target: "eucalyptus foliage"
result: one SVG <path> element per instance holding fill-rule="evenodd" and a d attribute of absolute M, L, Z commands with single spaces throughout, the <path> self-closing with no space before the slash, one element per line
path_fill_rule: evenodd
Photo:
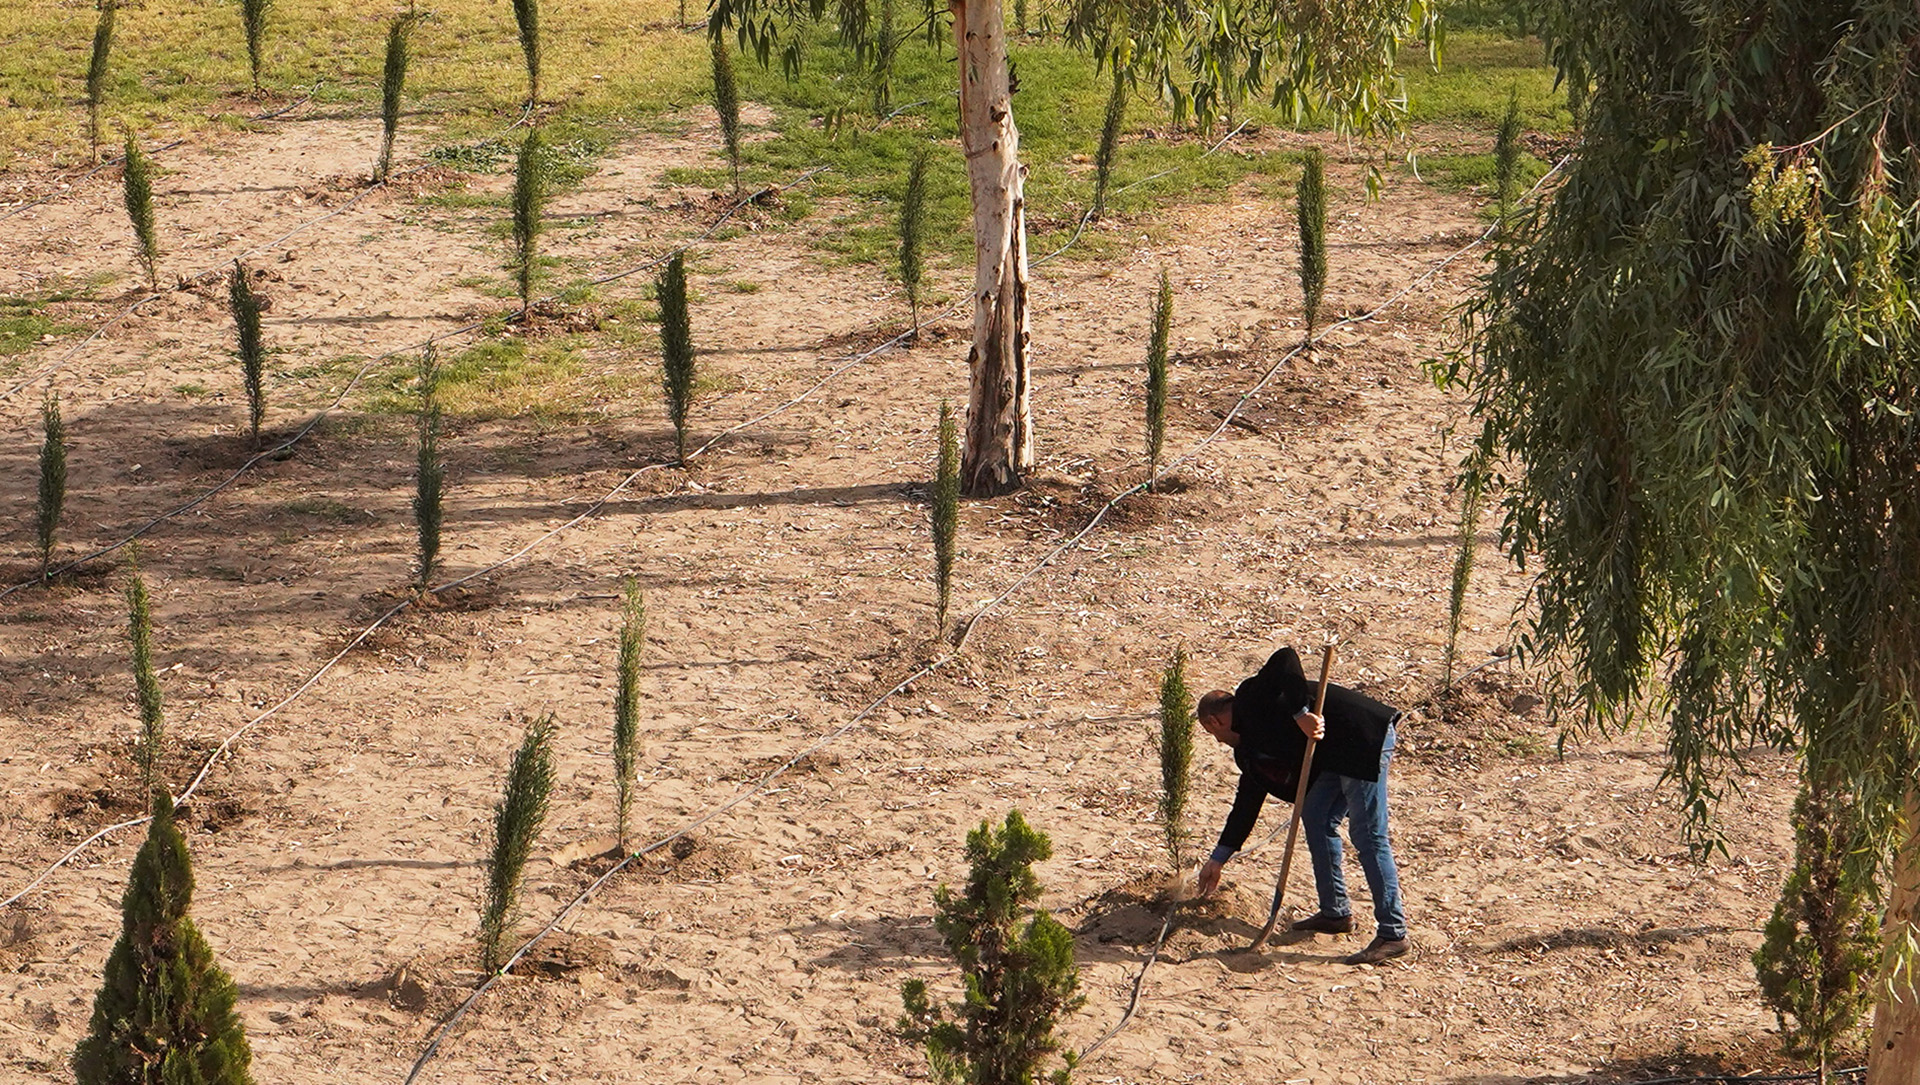
<path fill-rule="evenodd" d="M 684 465 L 688 454 L 688 425 L 695 389 L 696 372 L 691 333 L 684 254 L 674 253 L 656 283 L 656 297 L 660 309 L 663 387 L 669 415 L 675 430 L 676 457 Z"/>
<path fill-rule="evenodd" d="M 1170 333 L 1173 307 L 1173 294 L 1168 273 L 1163 267 L 1159 280 L 1146 360 L 1146 447 L 1149 470 L 1149 488 L 1155 486 L 1166 434 L 1166 411 L 1169 387 L 1169 360 Z"/>
<path fill-rule="evenodd" d="M 1188 658 L 1184 648 L 1179 648 L 1163 675 L 1160 690 L 1160 726 L 1158 745 L 1163 784 L 1159 808 L 1170 861 L 1177 870 L 1182 864 L 1184 834 L 1184 812 L 1190 792 L 1190 772 L 1193 756 L 1194 702 L 1186 676 Z"/>
<path fill-rule="evenodd" d="M 645 617 L 644 601 L 636 578 L 628 577 L 624 584 L 621 628 L 618 643 L 617 685 L 613 750 L 617 797 L 616 835 L 620 849 L 625 850 L 635 781 L 639 742 L 638 719 L 640 664 L 644 643 Z"/>
<path fill-rule="evenodd" d="M 237 355 L 241 363 L 244 386 L 249 406 L 249 421 L 252 440 L 258 446 L 265 412 L 264 365 L 266 353 L 261 326 L 261 305 L 252 288 L 250 273 L 243 262 L 236 260 L 229 276 L 229 307 L 236 329 Z"/>
<path fill-rule="evenodd" d="M 374 173 L 375 183 L 382 183 L 390 179 L 394 144 L 398 126 L 406 76 L 411 57 L 411 34 L 419 16 L 412 13 L 403 13 L 396 16 L 389 26 L 381 86 L 382 96 L 381 114 L 383 127 L 381 148 Z"/>
<path fill-rule="evenodd" d="M 1536 569 L 1523 654 L 1565 674 L 1560 700 L 1591 725 L 1617 726 L 1642 710 L 1666 722 L 1672 766 L 1696 841 L 1711 841 L 1711 817 L 1742 751 L 1763 743 L 1797 750 L 1808 778 L 1837 780 L 1847 798 L 1847 861 L 1890 884 L 1893 906 L 1910 909 L 1920 858 L 1920 425 L 1920 312 L 1912 301 L 1920 266 L 1920 99 L 1909 86 L 1920 12 L 1910 3 L 1606 0 L 1558 5 L 1556 60 L 1569 83 L 1589 81 L 1583 144 L 1553 196 L 1515 224 L 1467 317 L 1472 348 L 1446 372 L 1470 390 L 1480 428 L 1474 468 L 1499 490 L 1503 549 Z M 1887 926 L 1883 986 L 1913 1015 L 1916 929 L 1910 910 Z M 1889 861 L 1902 838 L 1905 872 Z"/>
<path fill-rule="evenodd" d="M 557 726 L 550 714 L 531 721 L 512 760 L 501 800 L 495 807 L 480 927 L 481 968 L 490 973 L 503 967 L 505 944 L 516 914 L 524 870 L 548 812 L 554 776 L 552 741 Z"/>
<path fill-rule="evenodd" d="M 65 502 L 67 469 L 66 450 L 66 432 L 57 394 L 49 389 L 42 407 L 43 439 L 39 457 L 38 499 L 36 513 L 36 534 L 41 562 L 41 576 L 43 580 L 48 576 L 58 525 Z"/>
<path fill-rule="evenodd" d="M 89 119 L 89 135 L 93 160 L 98 161 L 102 131 L 101 120 L 101 108 L 104 102 L 106 82 L 114 28 L 119 0 L 98 0 L 97 22 L 91 48 L 86 84 Z"/>
<path fill-rule="evenodd" d="M 1041 888 L 1031 866 L 1051 856 L 1051 842 L 1014 810 L 999 829 L 985 820 L 966 837 L 970 879 L 959 894 L 943 884 L 935 893 L 935 926 L 960 967 L 965 998 L 946 1007 L 935 1004 L 924 981 L 911 979 L 902 986 L 906 1012 L 899 1026 L 904 1035 L 925 1048 L 934 1080 L 972 1085 L 1031 1085 L 1061 1043 L 1055 1032 L 1060 1017 L 1081 1006 L 1072 933 L 1037 905 Z M 1063 1085 L 1077 1058 L 1070 1051 L 1050 1080 Z"/>
<path fill-rule="evenodd" d="M 939 414 L 937 463 L 930 506 L 931 529 L 935 558 L 936 602 L 936 627 L 944 633 L 951 600 L 952 574 L 955 562 L 960 498 L 960 451 L 957 421 L 949 404 L 943 400 Z"/>
<path fill-rule="evenodd" d="M 151 290 L 158 291 L 157 265 L 158 247 L 152 196 L 152 164 L 140 146 L 136 135 L 130 130 L 125 137 L 123 175 L 123 202 L 136 237 L 141 263 L 147 273 Z"/>

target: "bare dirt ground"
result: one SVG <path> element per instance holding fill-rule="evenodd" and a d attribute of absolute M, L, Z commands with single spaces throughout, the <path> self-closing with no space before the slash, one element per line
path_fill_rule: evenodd
<path fill-rule="evenodd" d="M 1335 332 L 1313 361 L 1295 360 L 1159 494 L 1138 496 L 983 618 L 962 654 L 731 811 L 613 880 L 451 1032 L 422 1081 L 889 1081 L 926 1075 L 922 1056 L 889 1033 L 909 976 L 951 993 L 953 971 L 930 924 L 933 887 L 962 878 L 964 832 L 1017 806 L 1055 842 L 1042 874 L 1049 904 L 1077 933 L 1087 1005 L 1066 1024 L 1070 1044 L 1085 1045 L 1118 1021 L 1174 885 L 1155 822 L 1154 689 L 1176 644 L 1191 652 L 1197 688 L 1233 685 L 1280 645 L 1343 638 L 1338 678 L 1405 706 L 1425 703 L 1438 687 L 1455 519 L 1446 431 L 1460 416 L 1419 367 L 1448 344 L 1476 263 L 1462 260 L 1375 321 Z M 647 592 L 646 731 L 636 843 L 659 839 L 732 797 L 935 657 L 924 502 L 938 401 L 964 402 L 964 330 L 948 317 L 915 347 L 877 355 L 682 469 L 650 471 L 593 518 L 432 607 L 408 610 L 236 744 L 190 808 L 197 919 L 236 981 L 262 1082 L 401 1081 L 438 1020 L 473 986 L 478 860 L 507 757 L 528 714 L 552 711 L 562 722 L 555 806 L 530 873 L 523 929 L 530 934 L 586 886 L 611 843 L 610 725 L 619 578 L 636 574 Z M 1262 920 L 1279 843 L 1234 861 L 1221 899 L 1182 910 L 1130 1022 L 1081 1069 L 1084 1082 L 1495 1082 L 1604 1080 L 1779 1065 L 1748 962 L 1790 845 L 1791 766 L 1764 753 L 1724 815 L 1730 853 L 1706 865 L 1687 859 L 1655 735 L 1573 744 L 1562 759 L 1529 681 L 1497 664 L 1405 726 L 1394 772 L 1395 835 L 1417 953 L 1377 970 L 1337 964 L 1364 935 L 1236 952 Z M 1007 589 L 1141 474 L 1140 367 L 1154 277 L 1165 265 L 1177 290 L 1174 454 L 1192 447 L 1298 336 L 1291 207 L 1248 192 L 1101 228 L 1126 241 L 1121 259 L 1051 264 L 1037 275 L 1033 321 L 1040 470 L 1028 491 L 964 509 L 957 608 L 964 616 Z M 402 594 L 412 569 L 410 423 L 345 409 L 283 457 L 146 536 L 140 554 L 155 600 L 176 789 L 223 737 L 295 688 Z M 226 477 L 248 452 L 219 290 L 171 290 L 67 361 L 75 335 L 15 360 L 7 384 L 54 364 L 72 435 L 67 552 L 105 545 Z M 91 831 L 140 808 L 128 753 L 133 724 L 116 559 L 0 601 L 0 893 L 10 895 Z M 276 432 L 287 432 L 338 393 L 352 365 L 505 307 L 468 277 L 501 275 L 489 215 L 383 189 L 251 259 L 270 274 Z M 695 250 L 695 336 L 716 391 L 698 407 L 699 438 L 776 408 L 903 322 L 903 300 L 875 268 L 825 268 L 808 240 L 824 212 L 791 229 L 756 228 Z M 574 421 L 452 420 L 446 573 L 456 577 L 517 551 L 671 449 L 651 347 L 591 346 L 582 378 L 608 390 Z M 262 132 L 169 152 L 158 191 L 170 277 L 214 268 L 350 201 L 373 150 L 371 124 L 302 110 Z M 96 846 L 0 916 L 0 1078 L 63 1081 L 118 921 L 136 831 Z M 611 271 L 642 262 L 712 221 L 711 202 L 658 179 L 711 144 L 700 126 L 623 148 L 554 209 L 553 253 Z M 1402 178 L 1370 205 L 1349 162 L 1338 166 L 1329 311 L 1367 311 L 1479 231 L 1473 204 Z M 0 224 L 0 293 L 31 293 L 108 268 L 137 282 L 110 172 Z M 0 547 L 9 584 L 29 578 L 39 384 L 0 402 Z M 1485 559 L 1462 654 L 1470 664 L 1501 648 L 1525 578 Z M 1206 748 L 1196 764 L 1195 847 L 1210 844 L 1234 782 L 1224 749 Z M 91 330 L 137 297 L 60 303 L 59 319 Z M 641 294 L 642 274 L 608 286 L 610 299 Z M 1285 824 L 1276 803 L 1255 838 Z"/>

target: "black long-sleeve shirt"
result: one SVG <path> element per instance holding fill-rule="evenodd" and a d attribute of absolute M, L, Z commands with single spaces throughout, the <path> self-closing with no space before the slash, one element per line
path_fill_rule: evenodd
<path fill-rule="evenodd" d="M 1241 774 L 1233 806 L 1222 829 L 1214 855 L 1221 860 L 1244 845 L 1270 793 L 1290 803 L 1295 799 L 1306 739 L 1293 718 L 1312 709 L 1317 684 L 1306 679 L 1298 654 L 1288 646 L 1275 652 L 1260 672 L 1244 681 L 1234 690 L 1233 727 L 1239 738 L 1233 754 Z M 1317 745 L 1309 780 L 1328 772 L 1368 781 L 1377 780 L 1386 733 L 1399 714 L 1396 709 L 1350 689 L 1329 682 L 1322 714 L 1326 722 L 1326 735 Z"/>

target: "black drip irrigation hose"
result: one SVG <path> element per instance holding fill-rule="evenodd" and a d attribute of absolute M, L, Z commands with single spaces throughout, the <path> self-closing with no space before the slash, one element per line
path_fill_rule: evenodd
<path fill-rule="evenodd" d="M 951 652 L 921 666 L 841 725 L 829 731 L 718 806 L 671 833 L 629 854 L 578 894 L 434 1027 L 429 1043 L 405 1077 L 405 1085 L 411 1085 L 435 1055 L 450 1032 L 488 990 L 543 939 L 556 930 L 614 876 L 634 861 L 684 836 L 761 793 L 799 761 L 841 737 L 898 694 L 955 659 L 977 624 L 1064 552 L 1081 542 L 1125 497 L 1146 487 L 1144 482 L 1111 499 L 1076 535 L 1050 552 L 1005 590 L 989 601 L 967 621 Z M 1155 480 L 1191 459 L 1222 436 L 1235 416 L 1304 347 L 1296 347 L 1277 361 L 1239 399 L 1222 423 L 1154 476 Z M 1341 328 L 1371 320 L 1493 235 L 1492 228 L 1445 258 L 1365 315 L 1346 319 L 1325 328 L 1315 340 Z M 1083 1059 L 1116 1035 L 1135 1014 L 1147 972 L 1156 960 L 1174 921 L 1171 907 L 1134 983 L 1130 999 L 1119 1021 L 1081 1054 Z M 1564 164 L 1564 159 L 1538 181 L 1536 189 Z M 905 333 L 874 351 L 878 352 L 912 334 Z"/>

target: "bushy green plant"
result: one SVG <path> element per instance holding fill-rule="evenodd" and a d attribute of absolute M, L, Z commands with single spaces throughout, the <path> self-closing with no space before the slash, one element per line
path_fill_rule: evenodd
<path fill-rule="evenodd" d="M 513 0 L 513 8 L 528 76 L 528 103 L 531 107 L 541 101 L 541 68 L 542 54 L 539 0 Z"/>
<path fill-rule="evenodd" d="M 526 729 L 522 743 L 512 759 L 502 798 L 495 808 L 491 845 L 486 866 L 486 881 L 480 929 L 481 969 L 490 973 L 502 967 L 506 940 L 516 915 L 524 870 L 548 811 L 554 775 L 551 745 L 556 726 L 551 715 L 534 719 Z"/>
<path fill-rule="evenodd" d="M 44 581 L 48 577 L 56 536 L 56 532 L 66 496 L 66 433 L 57 394 L 49 389 L 43 404 L 43 442 L 40 452 L 36 528 L 41 561 L 41 576 Z"/>
<path fill-rule="evenodd" d="M 1853 833 L 1832 785 L 1815 787 L 1804 783 L 1794 809 L 1795 863 L 1753 958 L 1763 998 L 1777 1015 L 1790 1054 L 1817 1060 L 1823 1080 L 1831 1055 L 1854 1035 L 1873 997 L 1870 976 L 1877 963 L 1879 928 L 1871 903 L 1871 883 L 1848 865 L 1847 847 Z"/>
<path fill-rule="evenodd" d="M 1159 808 L 1171 863 L 1177 870 L 1183 863 L 1184 812 L 1190 788 L 1190 772 L 1193 756 L 1194 702 L 1186 680 L 1187 655 L 1181 647 L 1165 671 L 1160 688 L 1160 727 L 1158 747 L 1163 787 Z"/>
<path fill-rule="evenodd" d="M 1158 466 L 1164 447 L 1169 380 L 1169 351 L 1173 296 L 1168 272 L 1164 268 L 1160 276 L 1146 362 L 1146 441 L 1149 464 L 1149 488 L 1157 485 Z"/>
<path fill-rule="evenodd" d="M 390 179 L 393 153 L 407 72 L 411 57 L 411 38 L 414 26 L 419 17 L 412 13 L 404 13 L 395 17 L 389 27 L 383 71 L 381 112 L 383 127 L 381 148 L 374 172 L 374 182 L 383 183 Z"/>
<path fill-rule="evenodd" d="M 656 283 L 656 296 L 660 311 L 664 390 L 669 415 L 675 430 L 676 456 L 683 465 L 688 455 L 687 426 L 694 392 L 695 366 L 691 336 L 686 277 L 683 254 L 676 252 L 668 262 Z"/>
<path fill-rule="evenodd" d="M 149 592 L 137 565 L 137 554 L 130 551 L 125 594 L 129 611 L 129 635 L 132 667 L 141 729 L 136 755 L 141 772 L 143 791 L 152 792 L 158 782 L 158 768 L 164 732 L 162 694 L 153 662 L 153 635 Z"/>
<path fill-rule="evenodd" d="M 442 424 L 442 413 L 438 398 L 438 370 L 434 348 L 431 344 L 423 352 L 418 371 L 420 399 L 417 411 L 417 457 L 416 490 L 412 504 L 417 529 L 418 551 L 416 587 L 423 592 L 428 588 L 437 566 L 443 515 L 444 466 L 439 446 Z"/>
<path fill-rule="evenodd" d="M 548 161 L 545 142 L 538 127 L 530 130 L 522 142 L 516 161 L 515 182 L 512 197 L 512 215 L 513 266 L 523 319 L 531 320 L 532 295 L 538 268 L 537 248 L 547 194 Z"/>
<path fill-rule="evenodd" d="M 934 1080 L 971 1085 L 1032 1085 L 1048 1056 L 1061 1048 L 1055 1030 L 1061 1016 L 1079 1007 L 1078 976 L 1072 933 L 1037 906 L 1041 888 L 1031 866 L 1051 856 L 1050 841 L 1014 810 L 998 831 L 986 820 L 967 836 L 970 877 L 961 895 L 944 885 L 935 893 L 935 925 L 960 967 L 965 998 L 944 1007 L 935 1005 L 923 980 L 908 980 L 902 989 L 906 1012 L 898 1026 L 906 1037 L 925 1046 Z M 1070 1052 L 1050 1079 L 1063 1085 L 1077 1058 Z"/>
<path fill-rule="evenodd" d="M 1296 193 L 1296 207 L 1299 236 L 1299 277 L 1302 291 L 1306 346 L 1310 357 L 1320 309 L 1323 300 L 1327 274 L 1326 228 L 1326 195 L 1323 153 L 1317 148 L 1310 148 L 1306 153 Z"/>
<path fill-rule="evenodd" d="M 175 822 L 172 799 L 164 788 L 154 790 L 149 835 L 134 860 L 122 904 L 122 932 L 107 958 L 103 983 L 95 998 L 88 1033 L 76 1047 L 71 1063 L 78 1085 L 251 1085 L 249 1044 L 236 1009 L 237 990 L 188 914 L 193 888 L 191 862 L 185 841 Z"/>
<path fill-rule="evenodd" d="M 241 12 L 249 60 L 251 87 L 256 92 L 261 90 L 264 59 L 265 35 L 271 11 L 271 0 L 241 0 Z"/>
<path fill-rule="evenodd" d="M 237 353 L 242 366 L 244 386 L 249 406 L 249 421 L 252 440 L 258 446 L 265 412 L 264 375 L 265 350 L 261 325 L 261 307 L 252 287 L 250 273 L 242 261 L 235 260 L 229 279 L 229 308 L 235 322 L 237 339 Z"/>
<path fill-rule="evenodd" d="M 1523 129 L 1517 90 L 1511 90 L 1507 107 L 1496 133 L 1495 150 L 1495 169 L 1497 210 L 1502 224 L 1513 211 L 1520 196 L 1520 170 Z"/>
<path fill-rule="evenodd" d="M 639 748 L 638 713 L 641 658 L 644 645 L 645 612 L 642 594 L 636 578 L 627 577 L 623 594 L 622 627 L 619 635 L 618 674 L 613 742 L 613 754 L 617 792 L 617 840 L 622 852 L 626 849 Z"/>
<path fill-rule="evenodd" d="M 879 0 L 875 34 L 872 46 L 872 73 L 873 109 L 876 115 L 884 115 L 891 103 L 895 68 L 901 38 L 896 29 L 896 14 L 897 0 Z"/>
<path fill-rule="evenodd" d="M 158 246 L 152 198 L 152 163 L 141 148 L 135 133 L 129 131 L 125 137 L 123 177 L 123 201 L 137 240 L 141 262 L 148 275 L 150 288 L 158 292 L 157 264 Z"/>
<path fill-rule="evenodd" d="M 736 198 L 740 193 L 741 137 L 740 104 L 737 80 L 731 59 L 730 50 L 724 35 L 713 35 L 709 37 L 713 86 L 713 99 L 723 136 L 726 151 L 731 165 Z"/>
<path fill-rule="evenodd" d="M 1116 162 L 1125 119 L 1130 74 L 1123 58 L 1125 51 L 1112 57 L 1110 66 L 1113 80 L 1106 106 L 1095 162 L 1096 170 L 1093 214 L 1096 218 L 1104 216 L 1113 168 Z"/>
<path fill-rule="evenodd" d="M 957 421 L 949 404 L 945 400 L 941 404 L 938 427 L 938 454 L 930 504 L 931 526 L 935 558 L 937 632 L 944 633 L 951 599 L 952 574 L 955 562 L 960 490 L 959 478 L 960 456 Z"/>
<path fill-rule="evenodd" d="M 101 115 L 118 0 L 98 0 L 97 22 L 92 44 L 86 83 L 86 89 L 89 115 L 89 136 L 93 162 L 98 163 L 102 132 Z"/>
<path fill-rule="evenodd" d="M 927 220 L 926 187 L 929 153 L 924 147 L 916 151 L 910 163 L 899 219 L 899 269 L 901 280 L 909 301 L 914 333 L 917 339 L 919 328 L 918 310 L 923 270 Z"/>

